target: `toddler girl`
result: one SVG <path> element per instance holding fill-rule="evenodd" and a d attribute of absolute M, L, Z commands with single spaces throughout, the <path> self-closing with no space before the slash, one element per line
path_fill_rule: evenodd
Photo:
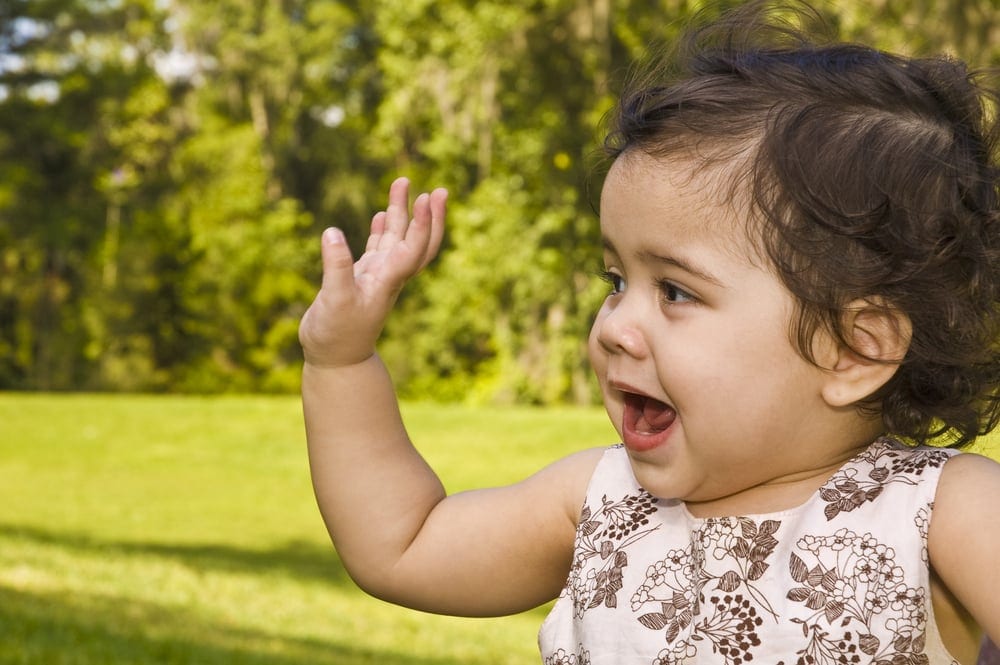
<path fill-rule="evenodd" d="M 1000 464 L 954 449 L 997 424 L 1000 236 L 996 119 L 984 107 L 988 95 L 959 63 L 948 59 L 908 59 L 849 44 L 815 45 L 753 3 L 688 36 L 677 58 L 636 78 L 619 102 L 606 145 L 613 160 L 602 191 L 600 217 L 608 295 L 589 336 L 590 357 L 621 444 L 575 453 L 513 486 L 448 495 L 408 439 L 388 374 L 374 351 L 376 338 L 400 288 L 434 257 L 442 239 L 446 191 L 417 196 L 409 213 L 407 180 L 392 183 L 386 210 L 374 216 L 365 253 L 356 263 L 337 229 L 323 233 L 323 286 L 300 326 L 305 362 L 302 387 L 312 473 L 319 505 L 344 564 L 360 586 L 378 597 L 428 612 L 483 616 L 519 612 L 558 597 L 538 640 L 546 665 L 706 663 L 973 663 L 982 632 L 1000 639 Z M 945 439 L 952 447 L 926 447 L 930 438 Z"/>

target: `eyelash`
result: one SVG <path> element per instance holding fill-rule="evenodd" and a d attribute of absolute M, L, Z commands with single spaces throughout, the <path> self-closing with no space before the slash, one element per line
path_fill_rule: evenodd
<path fill-rule="evenodd" d="M 693 295 L 666 279 L 658 279 L 653 281 L 655 287 L 663 296 L 664 302 L 668 304 L 675 304 L 683 302 L 692 302 L 697 300 Z M 612 294 L 618 294 L 624 291 L 626 282 L 623 276 L 608 270 L 600 270 L 598 276 L 612 287 Z"/>
<path fill-rule="evenodd" d="M 612 294 L 622 293 L 623 289 L 620 285 L 624 285 L 625 281 L 622 276 L 605 269 L 604 269 L 597 272 L 598 277 L 603 281 L 612 287 Z"/>
<path fill-rule="evenodd" d="M 669 281 L 660 279 L 655 282 L 657 288 L 663 294 L 665 302 L 672 304 L 676 304 L 682 302 L 692 302 L 696 300 L 693 295 Z"/>

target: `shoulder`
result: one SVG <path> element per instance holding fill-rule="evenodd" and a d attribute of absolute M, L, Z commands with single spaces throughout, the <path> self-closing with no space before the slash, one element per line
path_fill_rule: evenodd
<path fill-rule="evenodd" d="M 555 500 L 555 504 L 561 507 L 560 514 L 569 519 L 574 528 L 580 516 L 580 511 L 596 468 L 612 448 L 591 448 L 576 452 L 561 459 L 544 468 L 523 483 L 529 486 L 535 486 Z"/>
<path fill-rule="evenodd" d="M 932 553 L 937 541 L 947 538 L 953 547 L 955 541 L 950 541 L 951 537 L 976 533 L 986 523 L 1000 525 L 1000 464 L 986 457 L 973 453 L 953 455 L 944 466 L 936 492 L 930 534 Z M 1000 541 L 1000 532 L 995 536 Z"/>
<path fill-rule="evenodd" d="M 953 456 L 944 467 L 937 490 L 928 537 L 928 548 L 932 568 L 955 597 L 992 636 L 1000 635 L 1000 605 L 995 601 L 1000 595 L 1000 576 L 997 572 L 996 554 L 1000 549 L 1000 464 L 980 455 L 970 453 Z"/>
<path fill-rule="evenodd" d="M 943 467 L 935 500 L 936 511 L 949 516 L 952 511 L 965 514 L 979 509 L 994 513 L 998 505 L 991 499 L 1000 494 L 1000 463 L 976 453 L 954 454 Z"/>

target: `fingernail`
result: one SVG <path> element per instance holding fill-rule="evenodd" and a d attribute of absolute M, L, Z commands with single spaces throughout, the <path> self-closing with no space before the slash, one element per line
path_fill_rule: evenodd
<path fill-rule="evenodd" d="M 324 242 L 331 245 L 338 244 L 342 244 L 346 241 L 342 231 L 336 228 L 326 228 L 324 232 L 323 237 Z"/>

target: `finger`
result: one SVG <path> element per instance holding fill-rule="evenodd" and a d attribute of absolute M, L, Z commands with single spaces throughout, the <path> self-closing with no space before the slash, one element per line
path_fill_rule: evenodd
<path fill-rule="evenodd" d="M 415 200 L 413 206 L 413 219 L 408 228 L 404 240 L 406 259 L 401 256 L 397 259 L 411 274 L 422 270 L 436 255 L 443 239 L 447 194 L 447 190 L 439 187 L 430 194 L 422 193 Z"/>
<path fill-rule="evenodd" d="M 390 187 L 388 204 L 385 214 L 385 228 L 378 245 L 378 249 L 391 249 L 384 243 L 394 243 L 403 238 L 409 223 L 409 207 L 408 203 L 409 189 L 409 180 L 403 176 L 393 181 Z"/>
<path fill-rule="evenodd" d="M 379 242 L 385 230 L 386 221 L 385 220 L 386 214 L 384 210 L 375 214 L 372 219 L 370 227 L 370 233 L 367 241 L 365 250 L 366 252 L 375 251 L 378 247 Z"/>
<path fill-rule="evenodd" d="M 421 268 L 422 269 L 433 260 L 439 250 L 444 236 L 448 191 L 443 188 L 437 188 L 431 192 L 429 200 L 431 223 L 430 237 Z"/>
<path fill-rule="evenodd" d="M 322 287 L 323 291 L 343 292 L 354 287 L 353 258 L 342 231 L 332 227 L 324 231 L 321 241 L 321 249 L 323 268 Z"/>
<path fill-rule="evenodd" d="M 436 255 L 440 247 L 444 232 L 444 223 L 447 194 L 447 190 L 439 188 L 429 194 L 423 193 L 414 201 L 413 220 L 407 230 L 405 243 L 412 254 L 413 270 L 418 271 L 424 268 Z"/>
<path fill-rule="evenodd" d="M 406 230 L 402 244 L 398 246 L 397 252 L 394 258 L 400 268 L 411 274 L 417 273 L 425 263 L 425 259 L 431 236 L 431 225 L 430 196 L 426 193 L 421 193 L 413 202 L 413 218 Z"/>

